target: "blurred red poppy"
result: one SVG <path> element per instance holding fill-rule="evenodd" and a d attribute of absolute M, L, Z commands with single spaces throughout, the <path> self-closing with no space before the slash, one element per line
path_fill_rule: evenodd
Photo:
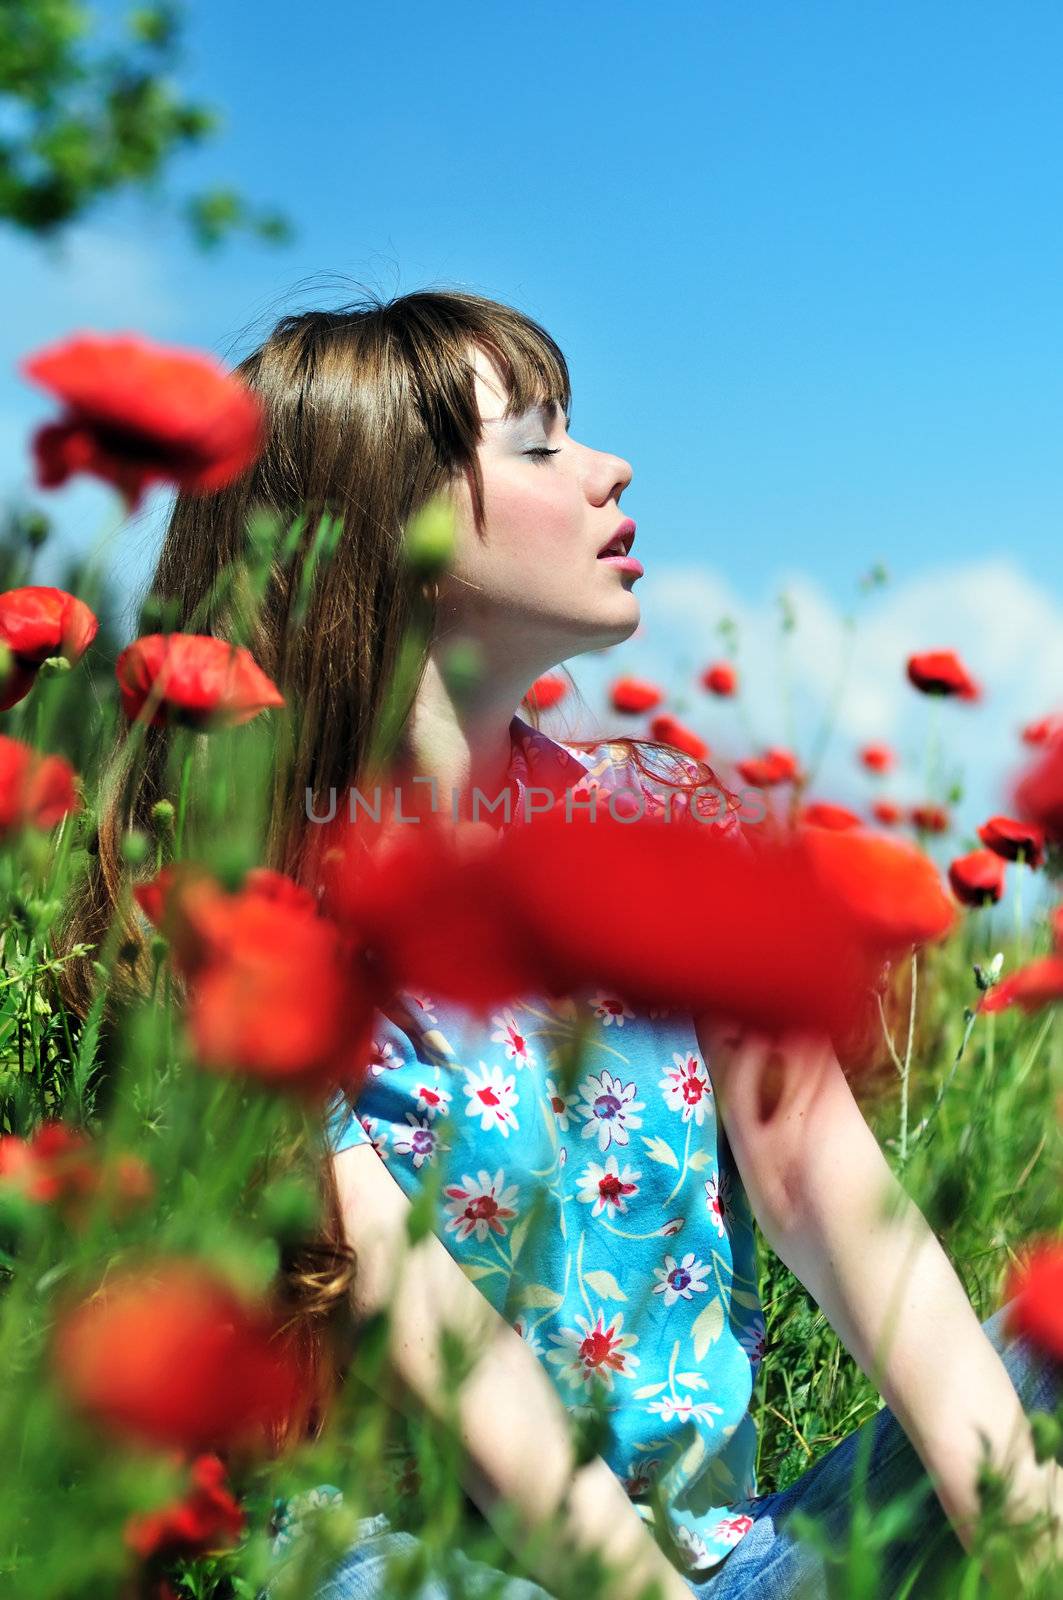
<path fill-rule="evenodd" d="M 1021 736 L 1024 742 L 1033 745 L 1046 744 L 1058 736 L 1063 735 L 1063 713 L 1052 714 L 1024 726 L 1021 732 Z"/>
<path fill-rule="evenodd" d="M 908 658 L 906 671 L 910 682 L 923 693 L 944 696 L 954 696 L 967 700 L 978 700 L 982 692 L 954 651 L 943 650 L 914 654 Z"/>
<path fill-rule="evenodd" d="M 980 849 L 952 860 L 948 869 L 949 882 L 958 900 L 969 907 L 999 902 L 1005 890 L 1005 863 L 1001 856 L 988 849 Z"/>
<path fill-rule="evenodd" d="M 1048 1005 L 1063 1002 L 1063 955 L 1049 955 L 1029 963 L 995 985 L 983 997 L 980 1009 L 987 1012 L 997 1012 L 1016 1005 L 1028 1013 L 1038 1011 Z"/>
<path fill-rule="evenodd" d="M 244 724 L 267 708 L 284 706 L 285 701 L 273 682 L 257 665 L 246 648 L 215 637 L 175 633 L 143 636 L 122 650 L 116 662 L 116 672 L 124 711 L 131 721 L 137 718 L 153 693 L 155 709 L 148 722 L 157 726 L 170 722 L 201 731 L 220 725 Z"/>
<path fill-rule="evenodd" d="M 637 1004 L 717 1009 L 763 1026 L 849 1028 L 889 952 L 945 930 L 955 916 L 931 863 L 914 850 L 874 836 L 850 855 L 810 848 L 809 840 L 838 842 L 857 836 L 812 829 L 752 848 L 716 829 L 697 830 L 693 836 L 652 819 L 627 824 L 600 812 L 596 821 L 578 815 L 567 823 L 560 807 L 472 854 L 459 852 L 437 829 L 419 830 L 417 840 L 399 841 L 382 860 L 362 866 L 357 895 L 344 894 L 342 864 L 329 867 L 328 903 L 344 902 L 354 935 L 376 953 L 382 984 L 397 989 L 419 984 L 481 1008 L 522 993 L 570 994 L 590 982 L 604 982 Z M 688 937 L 692 918 L 698 923 L 698 939 Z"/>
<path fill-rule="evenodd" d="M 263 1448 L 269 1425 L 309 1404 L 308 1383 L 290 1338 L 283 1333 L 280 1313 L 270 1303 L 246 1298 L 204 1264 L 188 1257 L 124 1266 L 112 1272 L 93 1294 L 78 1299 L 66 1298 L 56 1317 L 50 1361 L 56 1381 L 76 1409 L 106 1431 L 135 1443 L 194 1452 L 232 1447 Z"/>
<path fill-rule="evenodd" d="M 903 808 L 895 802 L 885 799 L 881 799 L 873 803 L 871 810 L 873 817 L 879 822 L 887 826 L 892 826 L 901 822 L 904 815 Z"/>
<path fill-rule="evenodd" d="M 878 773 L 882 773 L 892 770 L 896 764 L 896 756 L 892 749 L 884 743 L 870 743 L 860 748 L 858 753 L 860 761 L 867 769 Z"/>
<path fill-rule="evenodd" d="M 1021 852 L 1024 862 L 1032 868 L 1038 868 L 1043 861 L 1045 837 L 1043 829 L 1034 824 L 1002 816 L 994 816 L 976 830 L 983 843 L 992 851 L 1005 860 L 1018 861 Z"/>
<path fill-rule="evenodd" d="M 73 665 L 80 659 L 95 637 L 99 626 L 98 619 L 80 599 L 60 589 L 48 586 L 27 586 L 0 593 L 0 639 L 13 654 L 9 674 L 0 689 L 0 709 L 6 710 L 25 697 L 32 687 L 41 663 L 50 657 L 62 656 Z"/>
<path fill-rule="evenodd" d="M 1019 779 L 1014 788 L 1012 802 L 1018 815 L 1042 829 L 1046 838 L 1058 843 L 1063 843 L 1063 733 L 1048 741 L 1041 756 Z"/>
<path fill-rule="evenodd" d="M 156 1511 L 135 1515 L 126 1520 L 124 1542 L 145 1561 L 154 1560 L 192 1559 L 225 1548 L 238 1539 L 247 1523 L 244 1511 L 226 1485 L 227 1469 L 218 1455 L 204 1453 L 191 1462 L 189 1490 L 181 1499 Z"/>
<path fill-rule="evenodd" d="M 712 664 L 702 673 L 700 681 L 703 687 L 713 694 L 723 697 L 731 696 L 737 691 L 738 679 L 736 670 L 730 662 L 718 662 Z"/>
<path fill-rule="evenodd" d="M 20 363 L 20 372 L 66 402 L 67 410 L 59 420 L 40 426 L 33 439 L 38 484 L 45 488 L 60 486 L 76 473 L 87 472 L 113 484 L 124 497 L 128 513 L 138 509 L 147 486 L 159 480 L 191 493 L 208 493 L 228 485 L 254 464 L 266 445 L 265 413 L 258 397 L 235 375 L 227 372 L 213 356 L 154 343 L 136 334 L 80 333 L 40 350 Z"/>
<path fill-rule="evenodd" d="M 611 684 L 609 692 L 612 709 L 618 712 L 633 714 L 642 713 L 659 704 L 664 698 L 664 692 L 652 683 L 632 677 L 624 677 L 616 680 Z"/>
<path fill-rule="evenodd" d="M 111 1205 L 112 1213 L 121 1215 L 127 1208 L 151 1197 L 155 1190 L 151 1169 L 137 1156 L 125 1153 L 103 1163 L 95 1142 L 83 1131 L 57 1119 L 41 1124 L 29 1138 L 7 1135 L 0 1137 L 0 1185 L 6 1184 L 35 1203 L 55 1205 L 74 1226 L 84 1226 L 93 1198 L 102 1194 Z"/>
<path fill-rule="evenodd" d="M 951 825 L 951 820 L 947 808 L 932 802 L 910 807 L 908 814 L 909 819 L 916 828 L 922 831 L 935 834 L 947 832 Z"/>
<path fill-rule="evenodd" d="M 836 829 L 844 829 L 864 826 L 863 819 L 853 812 L 842 806 L 827 802 L 811 802 L 802 808 L 798 814 L 798 821 L 805 825 Z"/>
<path fill-rule="evenodd" d="M 568 692 L 568 682 L 558 675 L 547 675 L 537 678 L 524 697 L 526 703 L 540 710 L 547 710 L 559 702 Z"/>
<path fill-rule="evenodd" d="M 736 762 L 736 769 L 746 782 L 755 787 L 769 787 L 796 780 L 798 773 L 797 759 L 788 749 L 770 746 L 762 757 L 750 758 Z"/>
<path fill-rule="evenodd" d="M 1050 926 L 1055 947 L 1063 955 L 1063 904 L 1054 909 L 1050 916 Z"/>
<path fill-rule="evenodd" d="M 74 786 L 75 773 L 65 758 L 55 755 L 42 756 L 28 745 L 0 734 L 0 838 L 26 825 L 47 831 L 70 812 L 80 809 L 81 803 Z"/>
<path fill-rule="evenodd" d="M 1005 1302 L 1011 1305 L 1006 1321 L 1009 1334 L 1025 1336 L 1041 1350 L 1049 1353 L 1058 1361 L 1063 1361 L 1063 1245 L 1057 1239 L 1036 1242 L 1011 1270 L 1005 1292 Z"/>
<path fill-rule="evenodd" d="M 198 1061 L 212 1071 L 242 1073 L 316 1103 L 322 1101 L 336 1082 L 357 1082 L 368 1066 L 373 1008 L 368 975 L 333 923 L 318 915 L 313 897 L 295 885 L 281 889 L 281 874 L 262 875 L 231 895 L 203 872 L 175 873 L 165 868 L 152 883 L 136 886 L 134 894 L 147 915 L 168 934 L 176 965 L 189 981 L 185 1015 Z"/>
<path fill-rule="evenodd" d="M 709 754 L 709 746 L 675 717 L 669 714 L 662 713 L 651 719 L 649 726 L 650 738 L 672 745 L 697 759 L 705 759 Z"/>

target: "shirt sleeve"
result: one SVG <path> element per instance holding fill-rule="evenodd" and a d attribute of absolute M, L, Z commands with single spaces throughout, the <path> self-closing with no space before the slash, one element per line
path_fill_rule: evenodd
<path fill-rule="evenodd" d="M 362 1125 L 359 1114 L 348 1090 L 338 1090 L 327 1106 L 324 1135 L 327 1152 L 334 1155 L 346 1149 L 372 1142 Z"/>

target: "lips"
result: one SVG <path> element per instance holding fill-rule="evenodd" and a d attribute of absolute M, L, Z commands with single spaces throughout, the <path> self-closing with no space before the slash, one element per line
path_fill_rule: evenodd
<path fill-rule="evenodd" d="M 633 544 L 636 528 L 635 522 L 630 518 L 624 520 L 613 533 L 608 541 L 598 552 L 599 559 L 608 554 L 613 555 L 626 555 Z"/>

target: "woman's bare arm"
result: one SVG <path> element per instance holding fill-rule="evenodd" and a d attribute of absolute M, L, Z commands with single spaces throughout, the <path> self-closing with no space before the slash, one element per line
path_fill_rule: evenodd
<path fill-rule="evenodd" d="M 391 1311 L 387 1374 L 398 1386 L 384 1397 L 404 1411 L 426 1410 L 440 1419 L 446 1415 L 439 1341 L 444 1325 L 458 1332 L 480 1355 L 461 1388 L 457 1406 L 464 1454 L 463 1486 L 505 1543 L 512 1540 L 504 1509 L 515 1511 L 524 1538 L 552 1517 L 577 1549 L 596 1550 L 616 1573 L 607 1600 L 639 1600 L 656 1579 L 661 1600 L 689 1600 L 690 1587 L 662 1550 L 607 1463 L 600 1456 L 575 1469 L 567 1415 L 551 1379 L 523 1338 L 496 1312 L 433 1233 L 410 1246 L 406 1230 L 410 1201 L 371 1145 L 357 1145 L 332 1157 L 346 1236 L 358 1259 L 351 1302 L 356 1323 L 388 1306 Z M 566 1596 L 565 1553 L 541 1539 L 532 1574 L 551 1594 Z M 510 1546 L 519 1559 L 529 1559 L 518 1543 Z"/>

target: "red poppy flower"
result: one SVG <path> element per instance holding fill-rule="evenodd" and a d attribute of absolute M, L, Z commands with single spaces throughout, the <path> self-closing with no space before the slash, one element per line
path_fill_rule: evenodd
<path fill-rule="evenodd" d="M 280 892 L 277 873 L 257 880 L 235 894 L 228 894 L 201 871 L 139 886 L 133 891 L 146 913 L 168 932 L 175 961 L 189 982 L 186 1016 L 197 1059 L 211 1071 L 243 1073 L 316 1102 L 324 1098 L 335 1083 L 358 1081 L 368 1064 L 373 1007 L 367 976 L 333 923 L 316 914 L 314 898 L 297 887 Z"/>
<path fill-rule="evenodd" d="M 614 681 L 610 688 L 610 704 L 615 711 L 631 714 L 638 714 L 647 711 L 661 702 L 664 697 L 663 691 L 652 683 L 632 677 L 623 677 Z"/>
<path fill-rule="evenodd" d="M 162 868 L 149 880 L 133 886 L 133 896 L 149 920 L 163 932 L 170 893 L 198 878 L 214 882 L 206 868 L 194 862 L 182 861 Z M 288 876 L 268 868 L 256 867 L 247 872 L 240 887 L 243 895 L 255 894 L 312 916 L 317 913 L 317 903 L 312 894 Z"/>
<path fill-rule="evenodd" d="M 884 743 L 870 743 L 861 747 L 858 753 L 860 762 L 869 770 L 878 773 L 882 773 L 892 770 L 896 764 L 896 756 L 892 749 Z"/>
<path fill-rule="evenodd" d="M 1012 800 L 1015 810 L 1020 817 L 1035 824 L 1042 829 L 1046 838 L 1058 843 L 1063 843 L 1063 734 L 1049 740 L 1041 757 L 1020 778 L 1014 789 Z"/>
<path fill-rule="evenodd" d="M 988 849 L 974 851 L 951 861 L 948 870 L 949 882 L 958 900 L 969 907 L 999 902 L 1005 890 L 1005 865 L 1001 856 Z"/>
<path fill-rule="evenodd" d="M 547 710 L 559 702 L 568 691 L 567 681 L 560 676 L 548 674 L 537 678 L 524 698 L 526 703 L 540 710 Z"/>
<path fill-rule="evenodd" d="M 736 763 L 736 769 L 746 782 L 755 787 L 765 788 L 796 780 L 798 773 L 796 757 L 789 751 L 780 747 L 769 747 L 763 757 L 750 758 Z"/>
<path fill-rule="evenodd" d="M 192 1559 L 224 1548 L 238 1539 L 246 1524 L 245 1513 L 226 1485 L 227 1469 L 218 1455 L 204 1454 L 193 1460 L 190 1469 L 191 1486 L 183 1498 L 157 1511 L 132 1516 L 127 1520 L 124 1531 L 124 1542 L 145 1561 L 154 1560 Z"/>
<path fill-rule="evenodd" d="M 1040 745 L 1049 743 L 1058 736 L 1063 735 L 1063 713 L 1049 715 L 1024 726 L 1021 732 L 1021 736 L 1024 742 L 1033 745 Z"/>
<path fill-rule="evenodd" d="M 75 791 L 73 770 L 63 757 L 55 755 L 42 756 L 28 745 L 0 734 L 0 838 L 26 825 L 47 831 L 67 814 L 80 808 L 81 803 Z"/>
<path fill-rule="evenodd" d="M 802 808 L 798 815 L 798 821 L 806 825 L 835 829 L 844 829 L 863 826 L 863 819 L 853 812 L 842 806 L 826 802 L 812 802 Z"/>
<path fill-rule="evenodd" d="M 738 682 L 736 669 L 730 662 L 717 662 L 712 664 L 702 673 L 700 681 L 703 687 L 710 692 L 721 697 L 728 697 L 735 694 Z"/>
<path fill-rule="evenodd" d="M 879 822 L 887 826 L 892 826 L 901 822 L 904 814 L 901 806 L 894 802 L 887 799 L 880 799 L 873 804 L 871 809 L 873 817 Z"/>
<path fill-rule="evenodd" d="M 153 691 L 157 696 L 150 722 L 157 725 L 171 722 L 203 732 L 215 725 L 237 725 L 246 723 L 267 708 L 284 706 L 285 700 L 269 677 L 257 665 L 246 648 L 215 637 L 176 633 L 141 636 L 121 652 L 115 666 L 124 711 L 131 721 L 138 717 Z"/>
<path fill-rule="evenodd" d="M 1010 1307 L 1006 1320 L 1008 1333 L 1023 1335 L 1041 1350 L 1049 1353 L 1058 1361 L 1063 1361 L 1063 1243 L 1046 1239 L 1035 1243 L 1009 1275 L 1005 1298 Z"/>
<path fill-rule="evenodd" d="M 672 745 L 697 759 L 705 759 L 709 754 L 709 746 L 675 717 L 669 714 L 661 713 L 650 720 L 649 731 L 651 738 Z"/>
<path fill-rule="evenodd" d="M 560 806 L 472 854 L 460 852 L 438 829 L 418 829 L 417 839 L 398 841 L 382 860 L 361 866 L 357 895 L 345 897 L 353 934 L 375 952 L 381 984 L 397 990 L 417 984 L 482 1008 L 523 993 L 573 994 L 589 982 L 603 983 L 639 1004 L 722 1010 L 764 1027 L 822 1027 L 845 1033 L 861 1010 L 885 953 L 946 927 L 955 915 L 930 864 L 914 850 L 904 854 L 888 840 L 843 859 L 836 853 L 809 849 L 809 841 L 856 838 L 814 829 L 752 849 L 710 827 L 692 836 L 650 818 L 629 824 L 600 811 L 595 821 L 577 812 L 568 823 Z M 330 903 L 343 901 L 343 866 L 338 881 L 325 887 Z M 559 881 L 567 886 L 561 902 L 548 888 Z M 698 921 L 699 939 L 688 938 L 692 917 Z M 874 880 L 884 873 L 892 879 L 889 888 Z"/>
<path fill-rule="evenodd" d="M 1059 953 L 1063 955 L 1063 904 L 1054 909 L 1050 916 L 1050 926 L 1055 946 Z"/>
<path fill-rule="evenodd" d="M 989 1012 L 1001 1011 L 1017 1005 L 1027 1013 L 1038 1011 L 1048 1005 L 1063 1001 L 1063 955 L 1051 955 L 1030 962 L 991 988 L 983 997 L 980 1009 Z"/>
<path fill-rule="evenodd" d="M 973 680 L 956 654 L 949 650 L 942 650 L 910 655 L 907 662 L 907 675 L 911 683 L 923 693 L 944 696 L 954 696 L 967 700 L 976 700 L 980 698 L 981 690 L 978 684 Z"/>
<path fill-rule="evenodd" d="M 0 689 L 0 709 L 6 710 L 25 697 L 32 687 L 41 663 L 49 657 L 62 655 L 73 665 L 90 645 L 98 630 L 98 619 L 83 602 L 65 591 L 50 586 L 28 586 L 0 593 L 0 638 L 13 654 L 9 674 Z"/>
<path fill-rule="evenodd" d="M 20 373 L 51 391 L 68 406 L 63 417 L 38 429 L 33 441 L 38 484 L 45 488 L 60 486 L 77 472 L 88 472 L 118 487 L 130 513 L 138 509 L 146 488 L 155 480 L 172 484 L 185 492 L 206 493 L 227 486 L 255 463 L 265 446 L 266 418 L 259 398 L 236 376 L 226 371 L 213 356 L 151 342 L 136 334 L 101 335 L 86 332 L 40 350 L 20 363 Z"/>
<path fill-rule="evenodd" d="M 0 1185 L 7 1184 L 35 1203 L 55 1205 L 69 1223 L 80 1227 L 86 1222 L 90 1203 L 98 1195 L 103 1193 L 117 1214 L 151 1197 L 155 1184 L 150 1168 L 137 1156 L 124 1154 L 102 1163 L 95 1142 L 83 1132 L 59 1120 L 42 1123 L 28 1139 L 7 1135 L 0 1137 Z"/>
<path fill-rule="evenodd" d="M 1024 862 L 1032 868 L 1038 868 L 1043 861 L 1045 840 L 1043 829 L 1034 824 L 1002 816 L 994 816 L 978 828 L 977 832 L 983 843 L 1004 860 L 1017 861 L 1021 850 Z"/>
<path fill-rule="evenodd" d="M 889 954 L 939 940 L 955 926 L 956 912 L 945 891 L 937 867 L 928 856 L 911 844 L 864 828 L 840 830 L 812 829 L 801 836 L 821 878 L 842 900 L 858 921 L 860 938 Z"/>
<path fill-rule="evenodd" d="M 236 1447 L 260 1448 L 266 1429 L 309 1401 L 307 1377 L 283 1328 L 279 1312 L 268 1302 L 246 1299 L 208 1267 L 188 1257 L 128 1266 L 112 1272 L 92 1295 L 67 1301 L 58 1312 L 51 1351 L 52 1373 L 75 1408 L 103 1429 L 136 1443 L 195 1452 Z"/>
<path fill-rule="evenodd" d="M 909 819 L 915 827 L 924 832 L 933 833 L 946 833 L 952 823 L 949 814 L 945 807 L 930 802 L 909 808 Z"/>

